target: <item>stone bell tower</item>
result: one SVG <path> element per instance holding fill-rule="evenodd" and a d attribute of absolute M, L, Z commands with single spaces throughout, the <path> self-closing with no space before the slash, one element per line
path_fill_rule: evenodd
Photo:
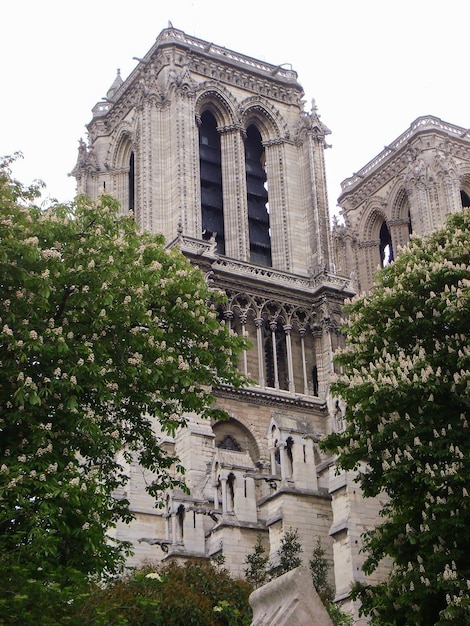
<path fill-rule="evenodd" d="M 324 159 L 328 131 L 313 105 L 310 111 L 304 110 L 303 90 L 293 69 L 263 62 L 188 35 L 172 27 L 162 31 L 153 46 L 124 82 L 119 75 L 105 96 L 93 109 L 93 118 L 88 125 L 89 143 L 81 143 L 74 172 L 79 192 L 95 198 L 104 191 L 118 198 L 123 212 L 132 211 L 141 229 L 163 234 L 168 246 L 179 246 L 190 261 L 198 265 L 215 288 L 224 290 L 228 298 L 221 315 L 234 332 L 247 334 L 253 346 L 241 357 L 240 368 L 253 382 L 238 392 L 228 387 L 214 390 L 218 404 L 230 414 L 230 420 L 212 424 L 190 415 L 189 425 L 172 439 L 162 437 L 162 445 L 172 447 L 185 466 L 190 495 L 176 491 L 165 493 L 165 509 L 156 509 L 144 490 L 145 477 L 137 466 L 129 468 L 131 479 L 128 494 L 136 515 L 135 523 L 117 529 L 118 535 L 135 543 L 134 563 L 144 559 L 208 558 L 222 549 L 228 568 L 242 575 L 245 556 L 251 552 L 258 534 L 262 535 L 274 561 L 283 531 L 297 527 L 307 562 L 319 536 L 330 559 L 334 558 L 329 534 L 332 518 L 328 481 L 329 460 L 318 450 L 318 440 L 336 426 L 328 395 L 333 353 L 340 342 L 338 328 L 343 298 L 352 295 L 348 280 L 332 272 L 330 233 Z"/>
<path fill-rule="evenodd" d="M 334 229 L 335 266 L 347 274 L 353 273 L 360 291 L 369 291 L 378 267 L 382 267 L 392 260 L 402 246 L 406 246 L 412 235 L 424 236 L 444 227 L 446 216 L 470 205 L 470 177 L 469 173 L 470 143 L 468 130 L 429 115 L 416 119 L 407 130 L 391 143 L 378 155 L 351 177 L 341 183 L 342 192 L 338 200 L 341 210 L 344 224 L 337 224 Z"/>

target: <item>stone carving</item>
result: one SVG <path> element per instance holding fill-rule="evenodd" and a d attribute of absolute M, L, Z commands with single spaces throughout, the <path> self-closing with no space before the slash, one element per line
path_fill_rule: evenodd
<path fill-rule="evenodd" d="M 70 175 L 78 178 L 80 176 L 87 172 L 89 173 L 96 172 L 100 170 L 92 144 L 88 147 L 82 138 L 80 138 L 79 143 L 78 156 L 76 164 Z"/>

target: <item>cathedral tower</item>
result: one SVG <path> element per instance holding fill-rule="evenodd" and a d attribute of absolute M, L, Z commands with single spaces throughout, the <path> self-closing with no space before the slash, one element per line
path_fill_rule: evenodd
<path fill-rule="evenodd" d="M 443 227 L 448 214 L 461 210 L 462 206 L 470 206 L 470 137 L 467 129 L 451 124 L 433 116 L 424 116 L 415 120 L 408 129 L 390 144 L 378 155 L 351 177 L 341 183 L 342 192 L 338 200 L 344 220 L 344 225 L 337 225 L 334 230 L 335 264 L 338 270 L 355 276 L 360 292 L 370 290 L 377 267 L 383 267 L 394 258 L 400 247 L 407 244 L 412 234 L 422 236 L 429 234 Z"/>
<path fill-rule="evenodd" d="M 307 562 L 319 536 L 330 559 L 334 557 L 329 533 L 332 522 L 331 499 L 328 489 L 329 460 L 318 450 L 318 440 L 338 425 L 328 397 L 333 354 L 340 341 L 338 329 L 343 299 L 352 294 L 348 280 L 333 273 L 324 159 L 326 129 L 315 108 L 304 111 L 303 91 L 292 68 L 268 64 L 168 27 L 158 37 L 154 45 L 124 82 L 119 74 L 104 98 L 94 107 L 87 146 L 82 141 L 74 174 L 80 192 L 95 198 L 101 193 L 110 193 L 120 201 L 122 212 L 132 211 L 141 229 L 163 234 L 168 246 L 179 246 L 191 262 L 199 266 L 213 286 L 226 292 L 227 302 L 221 316 L 234 332 L 247 335 L 253 347 L 243 355 L 239 366 L 252 382 L 243 390 L 214 389 L 218 404 L 228 412 L 231 420 L 211 424 L 191 415 L 188 427 L 161 444 L 173 448 L 185 467 L 190 495 L 175 490 L 166 494 L 165 509 L 156 509 L 144 490 L 145 479 L 140 468 L 131 466 L 128 496 L 137 517 L 133 524 L 116 529 L 119 536 L 135 542 L 135 560 L 197 557 L 206 558 L 222 550 L 232 573 L 243 574 L 244 560 L 261 532 L 274 561 L 283 531 L 297 527 Z"/>

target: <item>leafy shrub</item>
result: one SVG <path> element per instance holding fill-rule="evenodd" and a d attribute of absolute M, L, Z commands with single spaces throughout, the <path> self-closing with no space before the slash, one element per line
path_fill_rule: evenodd
<path fill-rule="evenodd" d="M 184 565 L 173 563 L 157 568 L 148 566 L 115 581 L 104 589 L 95 591 L 81 609 L 82 626 L 183 626 L 248 626 L 251 622 L 251 610 L 247 601 L 252 588 L 249 583 L 231 577 L 226 570 L 220 569 L 209 563 L 189 562 Z"/>

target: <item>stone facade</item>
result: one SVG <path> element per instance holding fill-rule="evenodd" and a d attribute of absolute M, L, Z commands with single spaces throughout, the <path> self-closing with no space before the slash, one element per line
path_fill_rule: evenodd
<path fill-rule="evenodd" d="M 354 175 L 344 181 L 338 203 L 341 208 L 341 223 L 337 220 L 332 231 L 334 256 L 336 269 L 350 277 L 357 292 L 369 291 L 376 271 L 392 260 L 413 234 L 420 236 L 428 234 L 443 226 L 447 215 L 470 205 L 470 133 L 465 129 L 445 122 L 435 117 L 427 116 L 416 119 L 405 132 Z M 351 584 L 358 580 L 366 580 L 361 568 L 365 556 L 359 552 L 362 545 L 361 534 L 375 525 L 385 496 L 364 500 L 352 473 L 336 474 L 332 466 L 329 487 L 332 498 L 333 523 L 330 533 L 334 540 L 336 599 L 343 602 L 357 615 L 358 606 L 352 607 L 347 601 Z M 372 583 L 377 582 L 386 572 L 391 562 L 387 561 L 368 580 Z"/>
<path fill-rule="evenodd" d="M 130 481 L 126 493 L 137 519 L 116 529 L 116 536 L 134 542 L 135 554 L 130 564 L 171 559 L 208 558 L 222 551 L 231 572 L 242 576 L 245 558 L 261 534 L 274 563 L 283 531 L 297 527 L 307 563 L 319 537 L 331 563 L 338 602 L 358 614 L 348 599 L 351 582 L 363 578 L 360 534 L 377 520 L 378 502 L 364 501 L 352 474 L 336 474 L 333 460 L 319 451 L 318 441 L 327 434 L 344 427 L 344 408 L 328 394 L 335 350 L 342 344 L 339 329 L 343 299 L 370 287 L 376 267 L 387 262 L 412 233 L 423 234 L 441 225 L 446 213 L 457 210 L 470 199 L 470 139 L 464 130 L 432 117 L 421 118 L 374 160 L 343 184 L 339 201 L 345 222 L 330 229 L 324 160 L 328 130 L 313 106 L 310 112 L 304 111 L 303 91 L 293 70 L 259 61 L 168 27 L 158 37 L 154 45 L 124 82 L 119 74 L 103 99 L 93 109 L 88 145 L 81 141 L 74 173 L 78 192 L 94 197 L 107 192 L 119 199 L 122 212 L 132 211 L 141 229 L 163 234 L 168 246 L 179 246 L 190 261 L 198 265 L 212 285 L 228 294 L 223 317 L 234 331 L 248 336 L 253 347 L 241 356 L 240 368 L 253 382 L 242 390 L 215 388 L 218 405 L 230 414 L 228 422 L 208 423 L 191 414 L 188 426 L 173 438 L 162 436 L 162 444 L 176 453 L 184 464 L 189 494 L 174 489 L 164 495 L 161 510 L 144 491 L 150 477 L 137 465 L 128 466 Z"/>
<path fill-rule="evenodd" d="M 389 262 L 402 246 L 407 244 L 412 233 L 421 237 L 442 227 L 448 214 L 470 205 L 470 135 L 466 129 L 453 125 L 431 116 L 417 118 L 405 132 L 353 176 L 342 183 L 342 192 L 337 203 L 341 207 L 344 224 L 336 224 L 333 232 L 335 255 L 335 265 L 338 271 L 348 274 L 355 280 L 357 289 L 361 292 L 368 290 L 372 284 L 374 275 L 378 268 Z"/>
<path fill-rule="evenodd" d="M 303 91 L 294 71 L 259 61 L 169 28 L 160 33 L 155 44 L 124 82 L 119 73 L 104 99 L 93 108 L 93 118 L 88 125 L 89 143 L 81 143 L 74 172 L 78 191 L 95 198 L 101 193 L 111 193 L 120 201 L 123 213 L 132 210 L 140 228 L 164 234 L 168 246 L 179 246 L 191 262 L 197 264 L 215 288 L 226 291 L 225 321 L 235 332 L 247 335 L 253 346 L 241 358 L 240 367 L 253 383 L 239 392 L 229 388 L 214 390 L 220 406 L 231 416 L 229 421 L 211 424 L 189 415 L 190 425 L 162 443 L 176 452 L 185 467 L 190 495 L 174 490 L 164 495 L 164 508 L 159 510 L 145 492 L 147 477 L 137 465 L 128 468 L 131 479 L 126 492 L 137 518 L 131 525 L 117 527 L 116 536 L 134 541 L 136 551 L 131 563 L 192 557 L 207 558 L 222 551 L 233 574 L 243 574 L 245 556 L 252 551 L 258 534 L 262 534 L 274 560 L 284 530 L 297 527 L 307 562 L 320 536 L 331 563 L 333 556 L 331 496 L 328 489 L 330 459 L 318 450 L 318 441 L 334 428 L 328 393 L 333 353 L 341 340 L 338 330 L 343 299 L 352 294 L 348 279 L 330 271 L 332 255 L 324 160 L 325 137 L 329 132 L 314 107 L 309 113 L 304 110 Z"/>

